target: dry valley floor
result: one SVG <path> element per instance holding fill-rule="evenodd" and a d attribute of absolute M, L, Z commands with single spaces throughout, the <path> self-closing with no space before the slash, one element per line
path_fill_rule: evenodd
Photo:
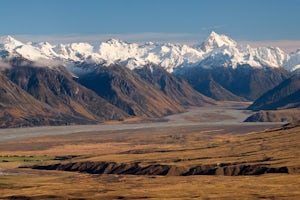
<path fill-rule="evenodd" d="M 77 127 L 77 131 L 67 127 L 53 127 L 52 132 L 50 127 L 31 129 L 4 129 L 0 131 L 0 136 L 4 138 L 0 143 L 0 199 L 300 199 L 300 127 L 297 123 L 286 126 L 270 123 L 241 123 L 250 113 L 240 109 L 246 105 L 226 103 L 217 107 L 193 109 L 186 113 L 168 117 L 160 121 L 122 124 L 109 124 L 89 127 L 85 126 Z"/>

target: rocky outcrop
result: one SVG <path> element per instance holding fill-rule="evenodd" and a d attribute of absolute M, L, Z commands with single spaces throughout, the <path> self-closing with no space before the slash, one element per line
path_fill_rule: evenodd
<path fill-rule="evenodd" d="M 269 173 L 286 173 L 291 174 L 300 173 L 300 167 L 286 167 L 288 166 L 276 167 L 271 166 L 268 164 L 237 164 L 223 163 L 207 165 L 198 165 L 190 167 L 177 166 L 173 165 L 151 164 L 147 165 L 143 165 L 137 162 L 133 163 L 100 162 L 78 162 L 76 163 L 58 164 L 42 166 L 33 166 L 32 169 L 49 170 L 60 170 L 67 171 L 82 172 L 94 174 L 120 174 L 143 175 L 151 175 L 174 176 L 181 176 L 204 175 L 221 175 L 228 176 L 251 175 L 259 175 Z"/>

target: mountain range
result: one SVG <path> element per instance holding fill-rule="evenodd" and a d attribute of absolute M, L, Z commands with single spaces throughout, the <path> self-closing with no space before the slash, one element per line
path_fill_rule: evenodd
<path fill-rule="evenodd" d="M 180 68 L 200 65 L 204 68 L 219 67 L 226 67 L 237 68 L 238 66 L 249 65 L 256 68 L 270 67 L 277 68 L 282 67 L 289 71 L 295 71 L 300 68 L 300 50 L 289 54 L 276 47 L 265 47 L 253 48 L 248 45 L 242 45 L 225 35 L 219 35 L 213 31 L 206 40 L 198 45 L 190 46 L 182 44 L 160 43 L 147 42 L 142 44 L 136 43 L 129 43 L 114 39 L 99 43 L 99 45 L 94 45 L 87 43 L 81 43 L 61 44 L 53 45 L 47 42 L 35 43 L 31 42 L 23 43 L 10 36 L 0 37 L 0 58 L 5 59 L 11 57 L 20 56 L 26 59 L 42 64 L 46 61 L 48 62 L 52 61 L 52 64 L 63 63 L 69 66 L 76 62 L 80 62 L 102 64 L 108 66 L 112 64 L 119 64 L 124 65 L 130 69 L 139 68 L 148 64 L 155 64 L 164 68 L 167 72 L 172 72 Z"/>
<path fill-rule="evenodd" d="M 106 66 L 119 65 L 124 66 L 132 70 L 138 69 L 150 64 L 158 66 L 180 78 L 184 79 L 192 85 L 197 91 L 217 100 L 248 100 L 253 101 L 265 92 L 274 87 L 293 73 L 297 73 L 300 69 L 300 51 L 289 54 L 276 47 L 265 47 L 253 48 L 248 45 L 242 45 L 225 35 L 219 35 L 213 31 L 205 41 L 193 46 L 167 43 L 154 43 L 150 42 L 142 43 L 129 43 L 114 39 L 94 45 L 87 43 L 81 43 L 61 44 L 53 45 L 47 42 L 35 43 L 31 42 L 23 43 L 9 36 L 0 38 L 0 58 L 5 61 L 14 57 L 19 56 L 34 62 L 39 66 L 45 66 L 52 67 L 60 64 L 65 66 L 72 72 L 79 74 L 89 73 L 96 66 Z M 223 74 L 221 77 L 216 74 Z"/>
<path fill-rule="evenodd" d="M 216 103 L 216 100 L 253 101 L 269 90 L 275 87 L 300 70 L 300 51 L 288 54 L 278 48 L 270 47 L 253 48 L 248 45 L 241 45 L 227 36 L 212 32 L 204 42 L 192 46 L 167 43 L 129 43 L 114 39 L 94 45 L 87 43 L 77 43 L 53 45 L 47 42 L 35 43 L 31 42 L 25 43 L 19 41 L 10 36 L 0 37 L 0 68 L 1 82 L 6 82 L 0 100 L 2 115 L 3 126 L 38 125 L 46 125 L 56 123 L 61 124 L 84 123 L 96 123 L 108 120 L 122 120 L 130 116 L 147 117 L 159 117 L 174 113 L 183 112 L 186 106 L 202 106 Z M 35 113 L 33 109 L 25 115 L 13 116 L 11 109 L 11 95 L 6 91 L 16 91 L 19 96 L 14 99 L 26 98 L 40 106 L 37 112 L 44 120 L 34 119 Z M 27 101 L 21 100 L 16 108 L 24 108 L 23 104 L 29 106 Z M 27 120 L 28 116 L 32 116 L 32 123 Z M 12 124 L 13 119 L 18 119 L 16 124 Z"/>

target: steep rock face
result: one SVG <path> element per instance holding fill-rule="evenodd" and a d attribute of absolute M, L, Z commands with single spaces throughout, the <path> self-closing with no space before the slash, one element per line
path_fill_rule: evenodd
<path fill-rule="evenodd" d="M 201 106 L 210 104 L 214 104 L 215 102 L 214 100 L 203 95 L 195 90 L 185 81 L 169 73 L 162 68 L 154 65 L 148 65 L 142 68 L 137 69 L 133 70 L 138 74 L 145 80 L 149 83 L 155 86 L 174 101 L 179 104 L 185 106 Z"/>
<path fill-rule="evenodd" d="M 107 67 L 103 66 L 96 67 L 93 71 L 79 75 L 78 82 L 94 91 L 112 104 L 123 110 L 130 115 L 135 116 L 158 117 L 169 114 L 181 112 L 184 110 L 183 107 L 164 94 L 158 89 L 144 80 L 137 74 L 130 70 L 122 66 L 116 65 Z"/>
<path fill-rule="evenodd" d="M 0 128 L 17 127 L 25 126 L 48 125 L 62 125 L 79 122 L 77 121 L 79 120 L 72 116 L 62 113 L 55 109 L 39 101 L 25 91 L 21 88 L 12 82 L 5 76 L 1 72 L 0 74 Z M 90 120 L 86 120 L 81 122 L 92 123 L 94 122 Z"/>
<path fill-rule="evenodd" d="M 300 74 L 296 74 L 279 84 L 279 85 L 268 91 L 259 98 L 251 105 L 247 108 L 255 111 L 262 110 L 273 110 L 291 108 L 296 108 L 300 107 Z"/>
<path fill-rule="evenodd" d="M 233 95 L 241 97 L 240 100 L 245 99 L 250 100 L 254 100 L 267 91 L 272 88 L 276 86 L 291 75 L 286 70 L 279 68 L 267 68 L 261 69 L 257 68 L 253 68 L 247 65 L 243 65 L 245 66 L 240 66 L 235 69 L 231 68 L 232 67 L 206 68 L 198 67 L 184 68 L 176 72 L 176 76 L 180 77 L 188 81 L 194 88 L 200 92 L 202 92 L 210 97 L 219 96 L 223 96 L 223 100 L 239 100 L 235 97 Z M 218 84 L 228 91 L 217 89 L 218 92 L 222 91 L 224 94 L 215 94 L 214 90 L 208 91 L 204 91 L 209 89 L 200 85 L 211 82 L 212 80 L 214 85 Z"/>
<path fill-rule="evenodd" d="M 84 121 L 90 121 L 97 122 L 107 120 L 118 120 L 123 119 L 128 116 L 127 114 L 112 105 L 97 95 L 92 91 L 82 86 L 72 79 L 72 78 L 68 71 L 64 68 L 52 69 L 45 67 L 33 67 L 29 64 L 21 67 L 16 66 L 6 71 L 6 76 L 17 85 L 30 94 L 39 101 L 65 114 L 80 118 Z"/>
<path fill-rule="evenodd" d="M 259 175 L 269 173 L 277 173 L 298 174 L 300 170 L 298 167 L 272 167 L 268 165 L 263 164 L 245 165 L 238 165 L 227 163 L 222 163 L 218 165 L 214 164 L 208 165 L 200 165 L 189 167 L 177 166 L 173 165 L 153 164 L 141 167 L 139 163 L 126 163 L 104 162 L 90 162 L 86 161 L 88 162 L 84 162 L 61 164 L 56 164 L 45 166 L 33 166 L 32 169 L 47 170 L 59 170 L 68 171 L 83 172 L 93 174 L 114 174 L 149 175 L 174 176 L 182 176 L 205 175 L 219 175 L 230 176 L 253 175 Z"/>

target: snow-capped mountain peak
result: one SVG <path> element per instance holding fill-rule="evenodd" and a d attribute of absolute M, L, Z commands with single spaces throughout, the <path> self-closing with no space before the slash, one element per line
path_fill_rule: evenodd
<path fill-rule="evenodd" d="M 237 44 L 237 42 L 236 42 L 229 37 L 225 35 L 221 35 L 216 33 L 217 32 L 211 32 L 211 33 L 208 38 L 207 38 L 205 42 L 204 42 L 199 46 L 201 50 L 205 51 L 203 52 L 208 52 L 213 50 L 224 46 L 225 47 L 235 47 Z"/>
<path fill-rule="evenodd" d="M 12 57 L 17 57 L 21 56 L 26 59 L 32 61 L 48 60 L 50 56 L 43 54 L 43 53 L 40 48 L 33 46 L 31 42 L 26 44 L 21 42 L 10 36 L 0 37 L 0 52 L 2 51 L 0 59 L 6 59 Z"/>
<path fill-rule="evenodd" d="M 171 72 L 179 68 L 195 66 L 202 67 L 230 67 L 235 68 L 241 65 L 247 65 L 260 68 L 267 67 L 282 67 L 291 71 L 295 70 L 295 66 L 299 67 L 300 61 L 298 52 L 289 55 L 278 48 L 267 47 L 253 48 L 248 45 L 241 45 L 226 35 L 218 34 L 213 31 L 204 42 L 197 46 L 192 47 L 187 45 L 167 43 L 157 43 L 153 42 L 139 43 L 130 43 L 115 39 L 110 39 L 95 46 L 88 43 L 77 43 L 53 45 L 47 42 L 35 43 L 23 43 L 10 36 L 0 37 L 0 59 L 16 56 L 21 56 L 32 61 L 45 60 L 54 60 L 69 66 L 77 62 L 82 62 L 98 64 L 104 64 L 108 66 L 112 64 L 121 64 L 131 69 L 140 68 L 147 64 L 152 63 L 160 66 Z"/>
<path fill-rule="evenodd" d="M 24 45 L 23 43 L 17 40 L 11 36 L 7 35 L 9 36 L 6 36 L 0 37 L 0 43 L 1 49 L 4 48 L 8 51 L 10 51 L 17 47 Z"/>
<path fill-rule="evenodd" d="M 198 49 L 201 49 L 204 53 L 204 58 L 200 64 L 204 67 L 229 67 L 236 68 L 240 65 L 248 65 L 252 67 L 260 68 L 267 67 L 273 67 L 277 68 L 282 67 L 284 63 L 288 60 L 288 55 L 279 48 L 267 47 L 253 48 L 248 45 L 241 45 L 229 37 L 225 35 L 220 35 L 214 32 L 212 32 L 205 42 L 198 46 Z"/>
<path fill-rule="evenodd" d="M 8 35 L 9 36 L 4 36 L 0 37 L 0 43 L 3 44 L 13 43 L 16 44 L 24 44 L 12 37 L 13 36 Z"/>

